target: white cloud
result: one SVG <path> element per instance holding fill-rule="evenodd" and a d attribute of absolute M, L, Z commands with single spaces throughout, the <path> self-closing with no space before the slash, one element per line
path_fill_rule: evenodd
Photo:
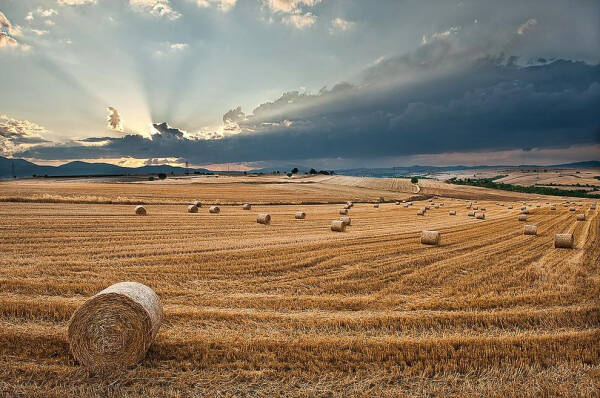
<path fill-rule="evenodd" d="M 58 5 L 65 6 L 74 6 L 90 4 L 96 4 L 96 0 L 57 0 Z"/>
<path fill-rule="evenodd" d="M 20 37 L 22 34 L 22 28 L 18 25 L 13 26 L 6 16 L 0 11 L 0 50 L 5 49 L 20 49 L 25 52 L 31 48 L 29 45 L 20 43 L 14 36 Z"/>
<path fill-rule="evenodd" d="M 311 26 L 315 24 L 316 20 L 316 16 L 309 12 L 303 14 L 293 14 L 283 17 L 282 20 L 285 24 L 291 25 L 299 29 L 303 29 Z"/>
<path fill-rule="evenodd" d="M 47 19 L 49 20 L 45 20 L 44 23 L 45 25 L 50 26 L 54 26 L 56 25 L 54 21 Z"/>
<path fill-rule="evenodd" d="M 537 24 L 537 20 L 534 18 L 532 18 L 528 20 L 517 29 L 517 33 L 520 35 L 523 35 L 529 31 L 533 29 L 534 29 Z"/>
<path fill-rule="evenodd" d="M 355 26 L 355 22 L 349 21 L 338 17 L 332 20 L 330 30 L 329 29 L 330 34 L 334 34 L 338 32 L 343 32 L 347 31 L 351 29 Z"/>
<path fill-rule="evenodd" d="M 428 37 L 425 33 L 422 37 L 422 44 L 426 44 L 432 40 L 433 39 L 440 39 L 447 38 L 461 30 L 461 27 L 451 26 L 448 30 L 434 33 L 430 36 Z"/>
<path fill-rule="evenodd" d="M 181 17 L 181 14 L 173 9 L 170 4 L 170 0 L 129 0 L 129 4 L 135 11 L 143 13 L 148 13 L 156 17 L 163 17 L 170 20 L 175 20 Z"/>
<path fill-rule="evenodd" d="M 28 13 L 24 19 L 25 19 L 25 20 L 30 22 L 34 20 L 33 12 L 29 11 L 31 12 L 28 12 Z"/>
<path fill-rule="evenodd" d="M 224 12 L 227 12 L 233 8 L 237 4 L 237 0 L 196 0 L 196 4 L 200 7 L 207 8 L 213 6 Z"/>
<path fill-rule="evenodd" d="M 56 10 L 52 9 L 43 9 L 42 7 L 38 7 L 36 10 L 36 14 L 42 17 L 46 18 L 50 17 L 54 15 L 58 15 L 58 13 Z"/>
<path fill-rule="evenodd" d="M 170 49 L 176 51 L 182 51 L 188 48 L 190 46 L 186 43 L 173 43 L 169 45 L 169 47 Z"/>
<path fill-rule="evenodd" d="M 178 43 L 164 42 L 162 43 L 158 43 L 153 46 L 155 50 L 154 51 L 154 56 L 164 56 L 168 54 L 180 53 L 186 51 L 190 46 L 186 43 Z"/>
<path fill-rule="evenodd" d="M 34 145 L 47 142 L 42 136 L 48 132 L 45 128 L 27 120 L 18 120 L 10 118 L 5 115 L 0 115 L 0 153 L 4 156 L 12 156 L 13 153 L 26 149 Z"/>
<path fill-rule="evenodd" d="M 311 12 L 312 8 L 321 2 L 321 0 L 262 0 L 263 7 L 272 13 L 275 14 L 281 15 L 281 22 L 299 29 L 303 29 L 313 26 L 316 22 L 317 18 L 315 14 Z M 269 18 L 269 22 L 272 22 L 272 18 Z"/>
<path fill-rule="evenodd" d="M 32 33 L 36 34 L 38 36 L 42 36 L 48 34 L 49 32 L 48 30 L 32 29 L 30 29 Z"/>

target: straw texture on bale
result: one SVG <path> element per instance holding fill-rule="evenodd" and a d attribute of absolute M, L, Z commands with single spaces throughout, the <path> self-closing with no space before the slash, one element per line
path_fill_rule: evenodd
<path fill-rule="evenodd" d="M 476 218 L 476 219 L 480 219 L 484 220 L 485 218 L 485 213 L 477 213 Z"/>
<path fill-rule="evenodd" d="M 93 370 L 112 370 L 121 369 L 135 364 L 143 359 L 150 345 L 156 336 L 162 320 L 163 312 L 159 296 L 149 287 L 136 282 L 120 282 L 103 290 L 88 300 L 74 312 L 69 322 L 67 337 L 74 357 L 82 364 Z"/>
<path fill-rule="evenodd" d="M 475 212 L 473 211 L 469 211 L 468 214 L 469 217 L 473 217 L 475 216 Z"/>
<path fill-rule="evenodd" d="M 271 218 L 270 214 L 264 213 L 259 213 L 257 216 L 257 223 L 266 225 L 270 224 L 271 220 Z"/>
<path fill-rule="evenodd" d="M 348 213 L 348 209 L 344 208 L 343 210 L 342 208 L 339 212 L 340 215 L 347 215 Z"/>
<path fill-rule="evenodd" d="M 247 204 L 244 204 L 242 208 L 244 209 L 242 210 L 251 210 L 251 204 L 245 203 Z"/>
<path fill-rule="evenodd" d="M 351 218 L 347 216 L 342 216 L 341 218 L 340 216 L 340 221 L 342 221 L 346 226 L 350 226 L 351 224 Z"/>
<path fill-rule="evenodd" d="M 220 213 L 220 208 L 217 206 L 211 206 L 209 209 L 209 213 L 216 214 Z"/>
<path fill-rule="evenodd" d="M 295 219 L 305 219 L 306 217 L 306 213 L 302 211 L 299 211 L 295 213 Z"/>
<path fill-rule="evenodd" d="M 563 234 L 557 234 L 555 235 L 554 244 L 555 248 L 573 248 L 574 243 L 574 239 L 573 234 L 565 233 Z"/>
<path fill-rule="evenodd" d="M 577 221 L 584 221 L 586 220 L 586 216 L 585 213 L 581 213 L 577 215 L 576 218 Z"/>
<path fill-rule="evenodd" d="M 331 224 L 331 231 L 338 232 L 344 232 L 346 228 L 346 224 L 342 221 L 340 220 L 333 220 Z"/>
<path fill-rule="evenodd" d="M 188 206 L 188 213 L 198 213 L 198 207 L 192 204 Z"/>
<path fill-rule="evenodd" d="M 524 225 L 524 235 L 537 235 L 537 226 L 535 225 Z"/>
<path fill-rule="evenodd" d="M 431 245 L 438 245 L 440 242 L 441 238 L 441 234 L 437 231 L 433 231 L 424 230 L 421 234 L 421 242 L 422 244 Z"/>
<path fill-rule="evenodd" d="M 135 207 L 135 214 L 140 215 L 146 215 L 147 213 L 145 206 L 139 205 Z"/>
<path fill-rule="evenodd" d="M 456 211 L 452 210 L 450 210 L 449 213 L 449 215 L 456 215 Z"/>

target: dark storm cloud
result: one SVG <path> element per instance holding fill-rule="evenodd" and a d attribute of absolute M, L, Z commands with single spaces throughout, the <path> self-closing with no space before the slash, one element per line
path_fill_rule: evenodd
<path fill-rule="evenodd" d="M 459 47 L 444 36 L 426 42 L 416 52 L 382 61 L 366 71 L 360 85 L 342 83 L 313 95 L 289 91 L 273 102 L 266 102 L 247 115 L 239 107 L 228 112 L 222 117 L 226 124 L 236 124 L 243 133 L 210 140 L 185 138 L 183 132 L 164 123 L 154 125 L 156 132 L 150 139 L 134 134 L 111 140 L 104 145 L 91 147 L 73 146 L 36 147 L 22 152 L 18 156 L 53 159 L 132 156 L 138 158 L 161 157 L 182 157 L 196 163 L 328 158 L 368 158 L 445 152 L 492 151 L 512 149 L 560 147 L 600 142 L 600 66 L 564 60 L 538 60 L 528 65 L 513 57 L 489 56 L 473 46 Z"/>

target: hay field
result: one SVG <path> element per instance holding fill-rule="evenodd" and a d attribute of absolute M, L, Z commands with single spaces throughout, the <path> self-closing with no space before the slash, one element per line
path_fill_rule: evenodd
<path fill-rule="evenodd" d="M 329 223 L 338 217 L 339 204 L 264 204 L 352 200 L 401 195 L 387 190 L 331 184 L 247 184 L 243 181 L 214 184 L 173 184 L 169 191 L 164 185 L 39 182 L 33 187 L 21 181 L 0 184 L 0 196 L 45 194 L 115 199 L 119 196 L 148 199 L 148 216 L 134 216 L 132 204 L 0 202 L 0 396 L 77 397 L 327 396 L 332 397 L 364 396 L 415 397 L 444 396 L 547 396 L 597 397 L 600 386 L 600 216 L 584 199 L 578 209 L 588 214 L 586 221 L 575 222 L 575 214 L 559 204 L 555 212 L 532 201 L 527 224 L 538 225 L 538 236 L 523 236 L 523 223 L 517 221 L 519 201 L 512 210 L 481 199 L 477 205 L 486 207 L 486 221 L 467 217 L 463 199 L 439 198 L 446 206 L 415 216 L 424 200 L 407 209 L 387 202 L 376 209 L 370 203 L 357 203 L 350 211 L 352 225 L 343 233 L 330 232 Z M 162 298 L 165 319 L 146 357 L 137 367 L 109 377 L 92 374 L 72 359 L 66 337 L 66 325 L 72 313 L 89 297 L 113 283 L 128 280 L 151 286 Z M 251 212 L 222 203 L 220 215 L 210 215 L 204 205 L 197 214 L 188 214 L 186 205 L 192 200 L 254 203 Z M 421 246 L 419 236 L 422 229 L 435 229 L 442 233 L 441 246 Z M 575 249 L 553 249 L 554 233 L 574 232 Z M 265 212 L 272 216 L 271 226 L 256 224 L 256 214 Z M 307 212 L 306 220 L 293 219 L 298 209 Z"/>

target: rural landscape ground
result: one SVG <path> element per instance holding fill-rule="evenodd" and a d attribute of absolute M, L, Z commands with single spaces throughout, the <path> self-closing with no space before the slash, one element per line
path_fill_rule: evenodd
<path fill-rule="evenodd" d="M 431 180 L 420 181 L 417 189 L 409 180 L 322 176 L 291 179 L 275 176 L 240 177 L 204 176 L 153 181 L 119 181 L 107 179 L 33 179 L 0 182 L 0 396 L 75 397 L 135 396 L 156 397 L 244 396 L 409 397 L 454 396 L 595 397 L 600 389 L 600 218 L 590 199 L 549 197 L 446 184 Z M 92 373 L 76 362 L 70 353 L 65 329 L 72 314 L 89 297 L 118 281 L 138 281 L 154 289 L 163 300 L 164 321 L 145 359 L 133 368 L 109 376 Z M 330 224 L 346 201 L 356 202 L 349 212 L 353 222 L 343 234 L 330 231 Z M 574 249 L 554 249 L 555 233 L 574 233 Z M 436 230 L 443 234 L 440 246 L 421 245 L 421 230 Z M 485 208 L 485 221 L 467 216 L 466 200 Z M 187 205 L 195 199 L 204 203 L 197 214 L 187 214 Z M 538 225 L 538 236 L 523 236 L 523 224 Z M 423 217 L 415 213 L 431 199 L 442 207 L 432 207 Z M 256 213 L 270 213 L 271 225 L 256 224 Z M 526 223 L 517 220 L 523 201 L 530 212 Z M 148 216 L 135 216 L 133 207 L 145 203 Z M 221 214 L 208 214 L 210 204 L 220 204 Z M 306 211 L 306 220 L 293 219 L 297 210 Z M 565 201 L 574 202 L 575 213 L 560 204 Z M 411 208 L 393 203 L 403 200 L 415 202 Z M 578 213 L 586 213 L 586 221 L 575 221 Z M 241 209 L 243 202 L 254 205 L 250 211 Z"/>

